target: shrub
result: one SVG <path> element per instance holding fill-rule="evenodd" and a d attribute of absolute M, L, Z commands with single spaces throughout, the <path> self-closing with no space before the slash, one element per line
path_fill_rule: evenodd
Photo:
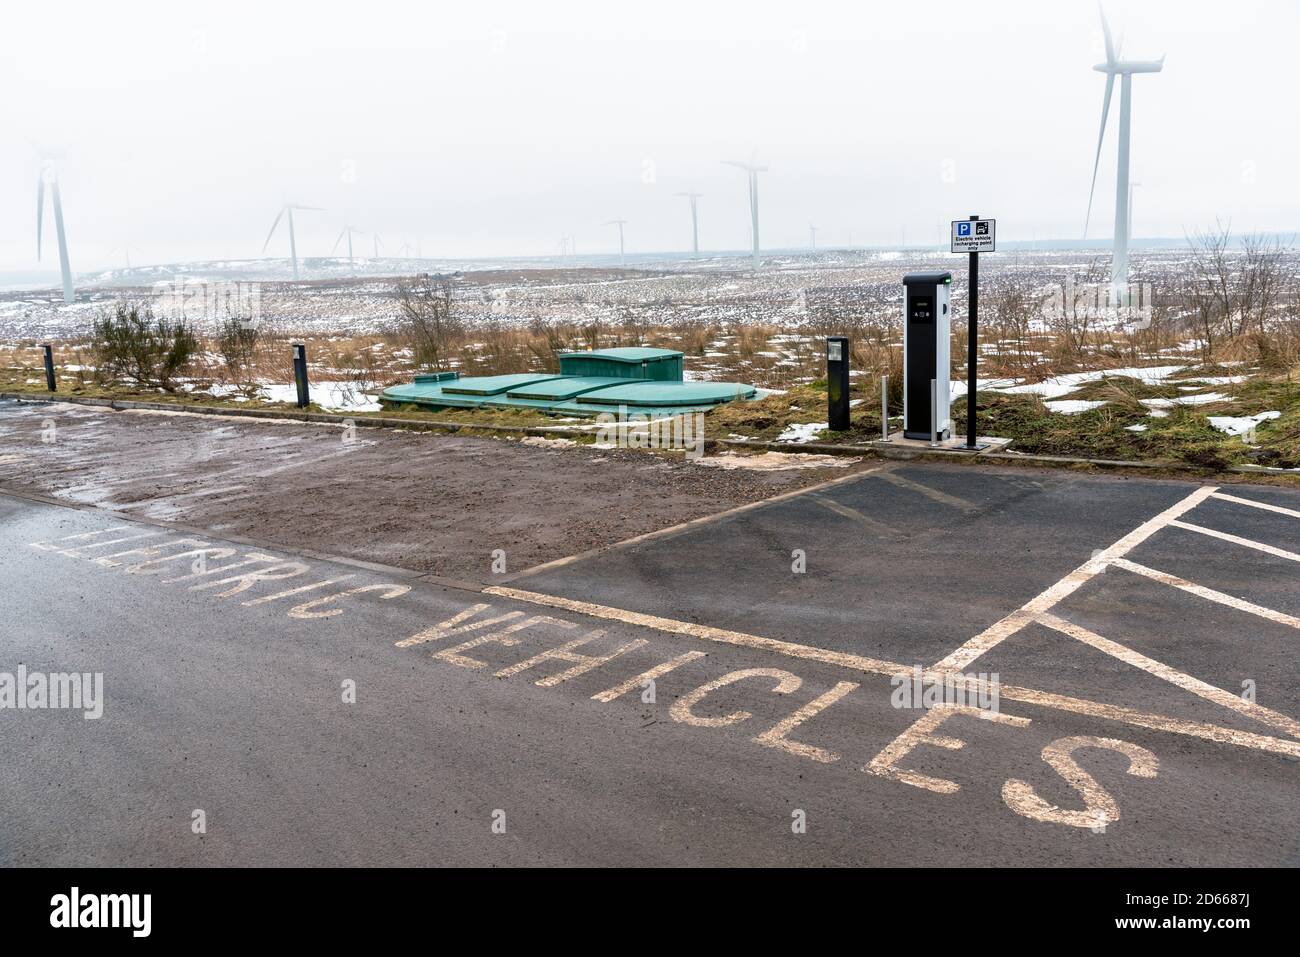
<path fill-rule="evenodd" d="M 191 361 L 198 349 L 197 339 L 183 320 L 174 322 L 155 316 L 149 307 L 131 303 L 117 303 L 111 312 L 103 312 L 93 320 L 92 345 L 96 358 L 97 374 L 102 380 L 113 381 L 130 380 L 142 386 L 174 390 L 177 376 Z"/>
<path fill-rule="evenodd" d="M 259 350 L 260 332 L 256 325 L 237 319 L 227 319 L 221 324 L 217 339 L 217 350 L 224 362 L 227 378 L 246 395 L 257 393 L 256 372 L 256 362 Z"/>

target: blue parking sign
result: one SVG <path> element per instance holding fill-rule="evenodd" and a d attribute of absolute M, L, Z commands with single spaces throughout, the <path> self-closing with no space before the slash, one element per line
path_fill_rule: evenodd
<path fill-rule="evenodd" d="M 963 222 L 958 224 L 958 236 L 969 236 L 971 233 L 971 224 L 968 222 Z"/>

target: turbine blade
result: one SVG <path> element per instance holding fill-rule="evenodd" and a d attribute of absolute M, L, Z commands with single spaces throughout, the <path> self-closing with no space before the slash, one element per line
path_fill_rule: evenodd
<path fill-rule="evenodd" d="M 1111 31 L 1101 1 L 1102 0 L 1098 0 L 1098 8 L 1102 24 L 1107 60 L 1108 64 L 1114 64 L 1117 58 L 1117 53 L 1114 45 Z"/>
<path fill-rule="evenodd" d="M 1085 220 L 1084 237 L 1086 237 L 1095 190 L 1095 186 L 1110 104 L 1113 90 L 1115 75 L 1108 73 L 1100 124 L 1098 141 L 1090 190 L 1087 215 Z"/>
<path fill-rule="evenodd" d="M 343 240 L 344 236 L 347 232 L 346 228 L 342 231 L 341 231 L 334 245 L 331 250 L 331 255 L 337 250 L 339 245 Z"/>
<path fill-rule="evenodd" d="M 37 258 L 39 262 L 41 258 L 43 217 L 45 185 L 45 181 L 43 171 L 41 176 L 38 180 L 38 197 L 37 220 Z"/>
<path fill-rule="evenodd" d="M 269 232 L 262 251 L 264 254 L 274 233 L 285 212 L 285 208 L 282 208 L 277 215 Z"/>

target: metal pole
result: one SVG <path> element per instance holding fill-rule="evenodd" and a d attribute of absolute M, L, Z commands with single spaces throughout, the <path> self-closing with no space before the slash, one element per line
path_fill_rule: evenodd
<path fill-rule="evenodd" d="M 979 253 L 972 250 L 969 254 L 969 304 L 968 327 L 968 370 L 966 448 L 973 451 L 978 449 L 976 421 L 978 311 L 978 269 Z M 971 221 L 979 220 L 977 215 L 971 215 Z"/>
<path fill-rule="evenodd" d="M 889 441 L 888 391 L 888 376 L 884 374 L 881 378 L 881 435 L 882 441 Z"/>
<path fill-rule="evenodd" d="M 931 417 L 931 447 L 937 447 L 939 443 L 937 407 L 937 379 L 931 379 L 931 401 L 930 405 Z"/>
<path fill-rule="evenodd" d="M 43 345 L 44 361 L 44 365 L 47 387 L 48 391 L 53 392 L 57 390 L 56 380 L 52 354 L 52 346 L 48 344 Z"/>
<path fill-rule="evenodd" d="M 297 393 L 297 407 L 306 408 L 310 401 L 305 344 L 295 343 L 293 347 L 293 361 Z"/>

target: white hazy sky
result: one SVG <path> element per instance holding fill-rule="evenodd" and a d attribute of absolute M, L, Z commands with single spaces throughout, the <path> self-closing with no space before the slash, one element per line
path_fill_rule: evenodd
<path fill-rule="evenodd" d="M 685 189 L 699 191 L 702 246 L 739 249 L 748 243 L 744 174 L 719 162 L 753 155 L 770 167 L 760 186 L 763 246 L 803 246 L 814 223 L 822 245 L 938 242 L 938 224 L 973 213 L 998 217 L 1000 239 L 1077 237 L 1082 229 L 1105 77 L 1090 68 L 1103 57 L 1097 9 L 1089 0 L 818 2 L 442 2 L 57 2 L 8 4 L 0 40 L 0 270 L 34 270 L 37 143 L 63 150 L 60 177 L 74 270 L 121 264 L 120 245 L 131 243 L 133 263 L 258 256 L 277 207 L 286 200 L 327 208 L 298 216 L 299 255 L 326 255 L 345 221 L 380 233 L 389 249 L 419 242 L 425 256 L 458 257 L 555 253 L 562 233 L 575 236 L 580 254 L 617 250 L 613 218 L 625 218 L 630 253 L 682 249 L 690 244 Z M 1300 7 L 1294 0 L 1111 0 L 1106 9 L 1134 59 L 1169 54 L 1163 74 L 1134 79 L 1135 233 L 1172 236 L 1230 218 L 1235 230 L 1300 230 L 1300 136 L 1295 59 Z M 1113 214 L 1118 89 L 1101 165 L 1093 237 L 1109 236 Z M 268 254 L 287 255 L 287 240 L 277 237 Z"/>

